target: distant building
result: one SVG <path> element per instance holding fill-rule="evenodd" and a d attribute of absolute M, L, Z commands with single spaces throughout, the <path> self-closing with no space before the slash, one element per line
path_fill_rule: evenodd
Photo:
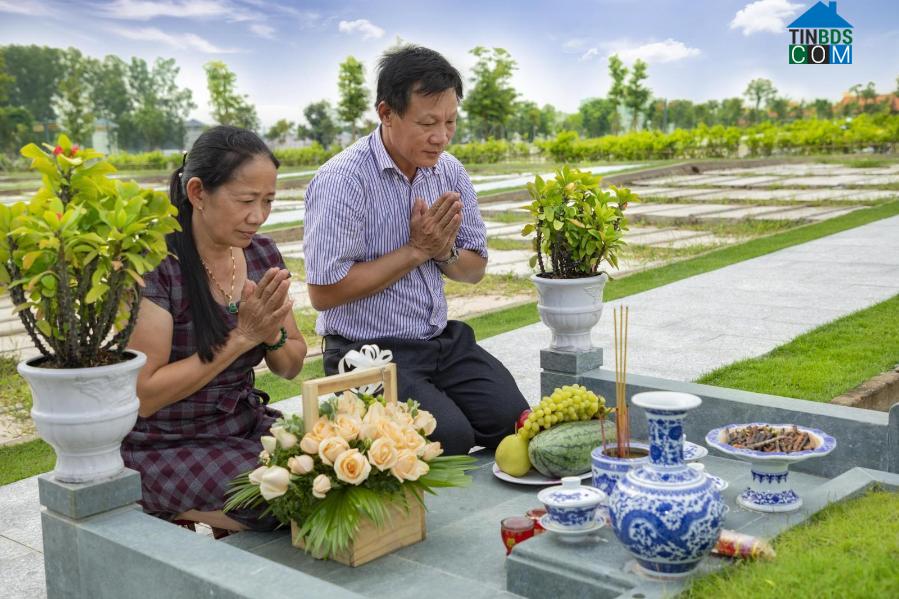
<path fill-rule="evenodd" d="M 91 147 L 98 151 L 108 155 L 118 153 L 119 150 L 115 133 L 117 126 L 114 122 L 104 118 L 100 118 L 95 120 L 95 126 L 91 141 Z"/>
<path fill-rule="evenodd" d="M 265 139 L 266 144 L 273 150 L 307 147 L 311 144 L 310 140 L 303 138 L 299 138 L 296 134 L 295 130 L 291 130 L 285 137 L 283 142 L 276 140 Z"/>
<path fill-rule="evenodd" d="M 185 122 L 185 127 L 184 150 L 189 150 L 198 137 L 210 126 L 196 119 L 190 119 Z"/>

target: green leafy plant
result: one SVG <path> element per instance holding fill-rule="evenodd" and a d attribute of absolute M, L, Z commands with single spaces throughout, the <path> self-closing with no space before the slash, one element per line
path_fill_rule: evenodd
<path fill-rule="evenodd" d="M 630 200 L 635 197 L 629 189 L 612 186 L 607 190 L 600 187 L 601 176 L 566 167 L 557 170 L 555 178 L 545 181 L 539 176 L 526 187 L 534 201 L 525 206 L 535 221 L 524 226 L 522 236 L 529 236 L 536 230 L 535 253 L 530 262 L 531 267 L 539 266 L 539 275 L 547 278 L 570 279 L 597 275 L 603 261 L 618 268 L 618 253 L 625 244 L 622 237 L 628 227 L 624 212 Z M 545 258 L 549 259 L 551 269 L 547 271 Z"/>
<path fill-rule="evenodd" d="M 0 292 L 9 292 L 18 314 L 36 347 L 46 359 L 43 365 L 63 368 L 90 367 L 122 361 L 136 319 L 144 273 L 154 269 L 168 254 L 165 235 L 180 228 L 175 217 L 177 211 L 164 193 L 141 188 L 134 182 L 117 181 L 107 176 L 116 169 L 92 149 L 81 149 L 62 134 L 56 146 L 28 144 L 20 152 L 42 176 L 42 186 L 30 201 L 0 207 Z"/>

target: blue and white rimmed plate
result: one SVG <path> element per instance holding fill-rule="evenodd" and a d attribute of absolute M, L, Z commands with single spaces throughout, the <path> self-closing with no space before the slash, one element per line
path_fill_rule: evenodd
<path fill-rule="evenodd" d="M 684 462 L 692 462 L 700 460 L 708 455 L 708 449 L 701 445 L 685 440 L 684 441 L 683 446 Z"/>
<path fill-rule="evenodd" d="M 596 519 L 591 527 L 583 529 L 572 529 L 555 524 L 549 517 L 549 514 L 543 515 L 539 520 L 541 526 L 548 531 L 559 535 L 566 540 L 577 540 L 597 531 L 604 527 L 605 523 L 598 512 Z"/>
<path fill-rule="evenodd" d="M 812 457 L 819 457 L 829 454 L 836 446 L 835 438 L 817 429 L 791 424 L 773 424 L 757 422 L 753 423 L 733 424 L 711 430 L 706 436 L 706 444 L 730 456 L 758 462 L 797 462 Z M 752 449 L 734 447 L 727 443 L 728 432 L 732 430 L 740 430 L 751 426 L 768 427 L 784 432 L 795 429 L 810 436 L 815 446 L 810 449 L 792 452 L 768 452 Z"/>

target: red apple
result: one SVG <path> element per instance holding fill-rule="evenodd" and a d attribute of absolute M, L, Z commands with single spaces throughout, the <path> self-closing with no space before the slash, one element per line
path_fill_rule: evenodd
<path fill-rule="evenodd" d="M 530 408 L 523 411 L 518 418 L 515 426 L 515 430 L 522 428 L 532 410 Z"/>

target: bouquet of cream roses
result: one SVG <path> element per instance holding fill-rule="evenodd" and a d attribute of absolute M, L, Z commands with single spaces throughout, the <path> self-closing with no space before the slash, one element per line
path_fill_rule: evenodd
<path fill-rule="evenodd" d="M 436 428 L 436 419 L 413 400 L 386 403 L 383 397 L 348 391 L 319 405 L 320 418 L 308 432 L 298 415 L 280 419 L 271 427 L 271 436 L 263 436 L 259 468 L 235 478 L 225 510 L 267 504 L 266 513 L 271 513 L 283 523 L 296 522 L 307 551 L 325 558 L 347 548 L 365 517 L 381 528 L 386 522 L 390 505 L 397 502 L 406 507 L 407 489 L 421 502 L 424 492 L 434 493 L 436 487 L 466 486 L 471 480 L 464 472 L 474 467 L 475 460 L 468 456 L 442 456 L 442 445 L 427 438 Z"/>

